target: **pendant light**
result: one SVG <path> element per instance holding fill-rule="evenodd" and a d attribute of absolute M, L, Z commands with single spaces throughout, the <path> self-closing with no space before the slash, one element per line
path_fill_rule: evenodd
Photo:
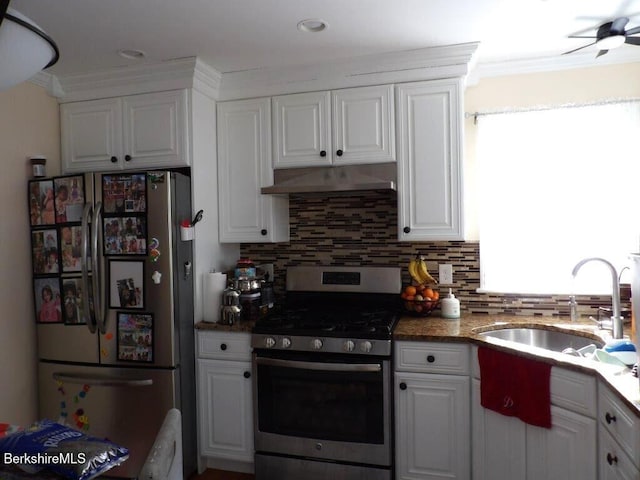
<path fill-rule="evenodd" d="M 7 89 L 31 78 L 38 72 L 55 64 L 59 58 L 59 50 L 54 41 L 39 27 L 27 17 L 12 9 L 8 8 L 9 0 L 0 0 L 0 91 Z"/>

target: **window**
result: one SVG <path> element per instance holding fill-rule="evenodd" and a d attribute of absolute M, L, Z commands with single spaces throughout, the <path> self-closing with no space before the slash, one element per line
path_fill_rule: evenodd
<path fill-rule="evenodd" d="M 611 275 L 603 264 L 594 261 L 584 265 L 574 281 L 570 275 L 576 263 L 587 257 L 602 257 L 614 264 L 619 272 L 628 264 L 628 253 L 640 251 L 640 101 L 611 103 L 480 115 L 478 119 L 478 141 L 477 152 L 480 186 L 480 246 L 481 290 L 495 292 L 541 294 L 611 294 Z"/>

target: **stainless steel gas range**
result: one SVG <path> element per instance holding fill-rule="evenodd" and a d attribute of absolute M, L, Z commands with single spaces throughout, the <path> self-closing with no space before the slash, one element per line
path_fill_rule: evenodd
<path fill-rule="evenodd" d="M 256 480 L 324 480 L 328 478 L 380 480 L 393 479 L 391 374 L 392 332 L 399 318 L 400 268 L 371 267 L 293 267 L 287 270 L 286 304 L 282 309 L 257 322 L 252 335 L 254 382 L 255 462 Z"/>

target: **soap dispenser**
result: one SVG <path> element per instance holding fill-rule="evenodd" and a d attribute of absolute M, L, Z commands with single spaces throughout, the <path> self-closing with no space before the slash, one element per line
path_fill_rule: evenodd
<path fill-rule="evenodd" d="M 449 292 L 445 299 L 441 299 L 441 317 L 449 319 L 460 319 L 460 302 L 454 295 L 451 288 L 449 288 Z"/>

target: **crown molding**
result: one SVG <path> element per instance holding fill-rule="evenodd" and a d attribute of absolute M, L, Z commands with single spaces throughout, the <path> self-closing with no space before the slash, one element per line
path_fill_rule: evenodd
<path fill-rule="evenodd" d="M 75 74 L 57 77 L 61 87 L 62 95 L 57 95 L 60 102 L 68 102 L 128 95 L 186 88 L 195 88 L 211 98 L 217 97 L 221 81 L 221 74 L 216 70 L 195 57 L 190 57 L 158 63 L 145 63 L 134 66 L 121 67 L 95 72 Z"/>
<path fill-rule="evenodd" d="M 557 55 L 545 57 L 478 63 L 471 68 L 467 80 L 467 85 L 475 85 L 482 78 L 550 72 L 581 68 L 586 68 L 619 64 L 640 62 L 640 53 L 630 49 L 623 51 L 616 51 L 596 59 L 592 51 L 576 53 L 569 55 Z"/>
<path fill-rule="evenodd" d="M 43 88 L 47 91 L 50 96 L 58 98 L 62 97 L 64 93 L 60 84 L 57 77 L 47 72 L 41 71 L 27 81 Z"/>
<path fill-rule="evenodd" d="M 460 77 L 467 75 L 479 43 L 461 44 L 355 57 L 337 60 L 329 63 L 263 68 L 224 73 L 218 99 L 226 100 L 330 89 L 443 78 Z"/>

